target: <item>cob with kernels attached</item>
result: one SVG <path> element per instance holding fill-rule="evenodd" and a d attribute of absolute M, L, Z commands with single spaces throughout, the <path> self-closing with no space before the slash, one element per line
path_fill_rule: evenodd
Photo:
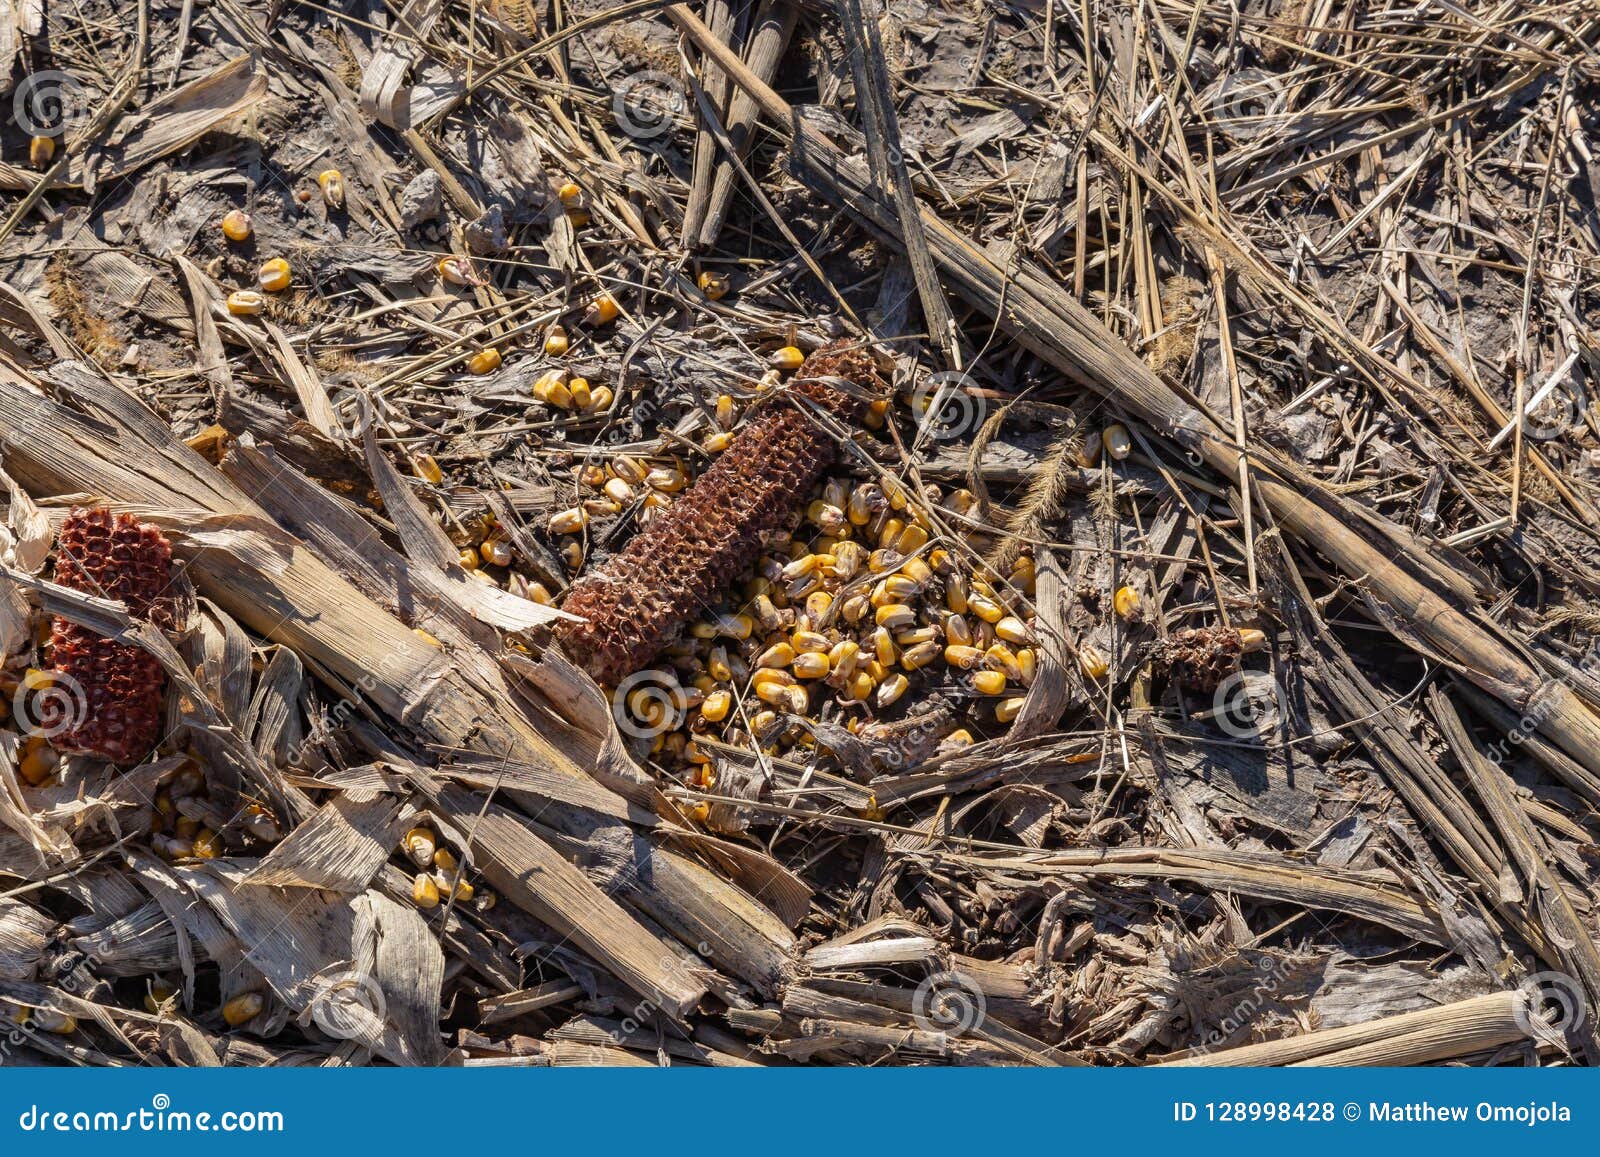
<path fill-rule="evenodd" d="M 612 684 L 653 660 L 690 619 L 704 612 L 756 555 L 763 536 L 780 528 L 837 455 L 834 440 L 797 402 L 781 397 L 743 429 L 698 480 L 601 570 L 576 584 L 562 607 L 584 621 L 563 621 L 557 632 L 566 651 L 598 680 Z M 846 422 L 858 420 L 865 402 L 818 379 L 837 376 L 871 392 L 877 385 L 875 359 L 860 349 L 829 347 L 812 356 L 794 390 Z"/>
<path fill-rule="evenodd" d="M 60 750 L 93 754 L 117 762 L 129 762 L 147 754 L 161 738 L 164 673 L 155 657 L 141 648 L 118 643 L 58 616 L 52 624 L 52 666 L 67 687 L 67 696 L 45 698 L 42 714 L 56 713 L 39 721 L 52 735 L 52 743 Z M 172 581 L 170 544 L 157 528 L 105 509 L 72 509 L 61 528 L 54 581 L 73 590 L 124 602 L 133 616 L 166 628 L 172 626 L 176 611 L 169 590 Z"/>

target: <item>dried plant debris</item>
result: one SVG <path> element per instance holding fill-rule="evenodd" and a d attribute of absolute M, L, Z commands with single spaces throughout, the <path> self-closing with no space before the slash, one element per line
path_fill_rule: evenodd
<path fill-rule="evenodd" d="M 18 116 L 0 141 L 0 183 L 17 201 L 0 230 L 0 987 L 1 1063 L 238 1065 L 1573 1064 L 1597 1060 L 1600 993 L 1600 676 L 1600 431 L 1594 410 L 1600 242 L 1593 6 L 1143 5 L 846 5 L 530 7 L 239 4 L 152 11 L 145 39 L 102 0 L 85 0 L 12 46 Z"/>

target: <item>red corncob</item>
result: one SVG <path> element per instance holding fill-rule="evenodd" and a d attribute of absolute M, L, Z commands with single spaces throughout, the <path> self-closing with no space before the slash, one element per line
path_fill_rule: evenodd
<path fill-rule="evenodd" d="M 96 755 L 117 762 L 129 762 L 147 755 L 161 738 L 164 673 L 158 661 L 145 650 L 115 642 L 58 616 L 52 623 L 52 665 L 67 694 L 47 699 L 43 708 L 55 716 L 39 720 L 57 749 Z M 156 527 L 107 510 L 73 508 L 62 526 L 55 566 L 55 582 L 72 589 L 125 603 L 132 615 L 169 628 L 176 614 L 169 590 L 172 580 L 170 543 Z"/>
<path fill-rule="evenodd" d="M 704 612 L 755 558 L 764 534 L 779 529 L 837 455 L 834 440 L 792 400 L 780 399 L 751 421 L 684 495 L 599 570 L 576 583 L 562 606 L 586 621 L 563 621 L 556 631 L 565 651 L 599 681 L 613 684 L 652 661 L 690 619 Z M 864 350 L 829 346 L 806 360 L 802 378 L 791 387 L 848 423 L 859 419 L 865 402 L 813 378 L 838 377 L 869 391 L 876 383 L 875 362 Z"/>

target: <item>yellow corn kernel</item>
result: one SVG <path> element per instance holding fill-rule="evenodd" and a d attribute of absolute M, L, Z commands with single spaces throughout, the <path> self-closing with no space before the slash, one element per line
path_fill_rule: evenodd
<path fill-rule="evenodd" d="M 792 685 L 770 680 L 763 680 L 758 678 L 751 683 L 756 696 L 763 702 L 776 706 L 786 706 L 789 702 L 789 693 Z"/>
<path fill-rule="evenodd" d="M 797 655 L 805 653 L 826 653 L 830 647 L 830 641 L 822 634 L 817 632 L 804 630 L 796 630 L 790 637 L 790 641 Z"/>
<path fill-rule="evenodd" d="M 583 317 L 583 325 L 588 326 L 605 325 L 616 319 L 620 312 L 618 304 L 609 293 L 602 293 L 593 298 L 589 303 Z"/>
<path fill-rule="evenodd" d="M 915 598 L 922 588 L 915 581 L 902 574 L 893 574 L 879 581 L 872 589 L 871 597 L 872 605 L 876 608 L 903 603 Z"/>
<path fill-rule="evenodd" d="M 927 554 L 926 558 L 928 567 L 935 573 L 945 576 L 955 573 L 956 563 L 950 552 L 941 547 L 936 547 Z"/>
<path fill-rule="evenodd" d="M 582 204 L 583 196 L 583 189 L 576 183 L 568 180 L 558 188 L 557 195 L 563 206 L 569 208 Z"/>
<path fill-rule="evenodd" d="M 897 511 L 907 510 L 910 500 L 909 492 L 897 478 L 890 476 L 884 476 L 880 484 L 881 488 L 891 508 Z"/>
<path fill-rule="evenodd" d="M 731 669 L 728 662 L 727 648 L 723 645 L 719 645 L 712 648 L 707 660 L 707 670 L 713 679 L 720 681 L 728 681 L 731 677 Z"/>
<path fill-rule="evenodd" d="M 837 536 L 848 523 L 845 512 L 838 507 L 822 501 L 814 501 L 807 507 L 807 518 L 821 529 L 824 533 Z"/>
<path fill-rule="evenodd" d="M 905 527 L 890 546 L 902 554 L 912 554 L 919 550 L 927 543 L 929 536 L 926 529 L 916 524 L 912 524 Z"/>
<path fill-rule="evenodd" d="M 433 865 L 435 854 L 439 849 L 436 836 L 432 830 L 419 826 L 409 830 L 402 839 L 402 847 L 408 857 L 417 867 L 428 867 Z"/>
<path fill-rule="evenodd" d="M 819 555 L 811 553 L 801 555 L 783 566 L 780 572 L 780 577 L 787 582 L 812 574 L 821 564 L 821 559 Z"/>
<path fill-rule="evenodd" d="M 544 352 L 548 355 L 553 357 L 565 355 L 569 347 L 569 340 L 566 330 L 558 323 L 553 323 L 547 331 L 543 345 Z"/>
<path fill-rule="evenodd" d="M 774 353 L 769 359 L 768 365 L 780 370 L 791 371 L 798 369 L 803 363 L 806 355 L 798 348 L 794 346 L 784 346 Z"/>
<path fill-rule="evenodd" d="M 258 271 L 258 284 L 261 290 L 268 292 L 279 292 L 288 288 L 292 280 L 292 274 L 288 262 L 282 258 L 272 258 L 261 265 Z"/>
<path fill-rule="evenodd" d="M 974 673 L 972 677 L 972 685 L 976 693 L 987 696 L 996 696 L 1004 693 L 1007 685 L 1006 674 L 1002 671 L 991 669 L 985 669 Z"/>
<path fill-rule="evenodd" d="M 345 193 L 342 175 L 338 169 L 327 169 L 318 174 L 316 180 L 326 205 L 331 208 L 342 208 L 345 201 Z"/>
<path fill-rule="evenodd" d="M 434 485 L 440 484 L 443 479 L 442 469 L 432 455 L 424 454 L 413 456 L 412 461 L 413 472 L 416 476 Z"/>
<path fill-rule="evenodd" d="M 1131 586 L 1123 586 L 1115 592 L 1113 603 L 1115 612 L 1118 616 L 1126 621 L 1133 621 L 1137 619 L 1140 613 L 1141 601 L 1138 591 Z"/>
<path fill-rule="evenodd" d="M 1021 709 L 1025 702 L 1024 697 L 1011 697 L 1000 701 L 995 706 L 995 716 L 997 721 L 1004 724 L 1008 724 L 1014 721 L 1020 713 Z"/>
<path fill-rule="evenodd" d="M 705 438 L 702 445 L 707 452 L 715 454 L 723 452 L 731 445 L 733 435 L 727 431 L 716 431 Z"/>
<path fill-rule="evenodd" d="M 871 696 L 875 686 L 873 678 L 864 670 L 857 670 L 847 677 L 844 682 L 844 692 L 846 697 L 857 701 L 864 702 Z"/>
<path fill-rule="evenodd" d="M 566 381 L 561 378 L 557 378 L 548 382 L 544 390 L 542 400 L 553 407 L 564 410 L 572 407 L 573 399 L 571 390 Z"/>
<path fill-rule="evenodd" d="M 991 624 L 998 624 L 1005 616 L 1005 611 L 1002 605 L 987 595 L 980 593 L 974 589 L 968 594 L 967 599 L 968 608 L 979 618 Z"/>
<path fill-rule="evenodd" d="M 946 581 L 946 605 L 951 612 L 961 615 L 967 614 L 969 610 L 968 588 L 964 579 L 958 574 L 951 574 Z"/>
<path fill-rule="evenodd" d="M 264 312 L 266 300 L 262 294 L 255 291 L 244 290 L 231 292 L 226 299 L 226 309 L 231 316 L 255 316 Z"/>
<path fill-rule="evenodd" d="M 732 699 L 731 694 L 723 689 L 709 693 L 700 708 L 700 713 L 703 718 L 712 723 L 720 722 L 728 716 L 731 707 Z"/>
<path fill-rule="evenodd" d="M 264 998 L 260 992 L 248 992 L 239 995 L 226 1002 L 221 1011 L 224 1020 L 230 1027 L 239 1027 L 247 1023 L 260 1014 L 266 1004 Z"/>
<path fill-rule="evenodd" d="M 929 640 L 909 646 L 903 651 L 900 660 L 901 666 L 910 671 L 918 670 L 930 664 L 940 655 L 941 647 L 936 641 Z"/>
<path fill-rule="evenodd" d="M 990 665 L 1003 671 L 1011 681 L 1021 683 L 1021 670 L 1014 654 L 1002 643 L 996 643 L 985 649 L 985 655 Z"/>
<path fill-rule="evenodd" d="M 1032 633 L 1022 620 L 1014 616 L 1005 616 L 994 623 L 995 633 L 999 638 L 1008 642 L 1019 644 L 1025 644 L 1032 641 Z"/>
<path fill-rule="evenodd" d="M 946 640 L 950 645 L 970 646 L 973 640 L 973 635 L 971 627 L 963 616 L 953 613 L 948 613 L 944 615 L 943 624 Z"/>
<path fill-rule="evenodd" d="M 160 980 L 151 982 L 143 1003 L 146 1010 L 155 1015 L 160 1015 L 164 1007 L 178 995 L 178 990 L 170 984 Z"/>
<path fill-rule="evenodd" d="M 872 652 L 862 663 L 862 668 L 876 685 L 889 675 L 890 668 L 884 664 Z"/>
<path fill-rule="evenodd" d="M 481 564 L 480 556 L 475 548 L 469 546 L 461 549 L 458 555 L 458 564 L 465 570 L 471 571 L 478 569 Z"/>
<path fill-rule="evenodd" d="M 833 562 L 830 569 L 833 576 L 842 580 L 848 580 L 858 572 L 864 557 L 864 552 L 860 544 L 850 541 L 840 541 L 833 549 Z"/>
<path fill-rule="evenodd" d="M 906 525 L 903 520 L 896 518 L 888 518 L 879 530 L 877 541 L 879 548 L 886 549 L 891 549 L 899 535 Z"/>
<path fill-rule="evenodd" d="M 1094 430 L 1089 430 L 1084 433 L 1076 445 L 1074 453 L 1077 463 L 1083 468 L 1092 468 L 1099 462 L 1104 444 L 1102 432 Z"/>
<path fill-rule="evenodd" d="M 675 466 L 654 468 L 648 472 L 645 481 L 650 488 L 666 493 L 675 493 L 685 488 L 689 481 L 684 471 Z"/>
<path fill-rule="evenodd" d="M 1102 434 L 1102 438 L 1106 452 L 1113 460 L 1125 460 L 1132 451 L 1132 438 L 1126 427 L 1121 424 L 1113 424 L 1105 429 Z"/>
<path fill-rule="evenodd" d="M 718 633 L 738 640 L 748 639 L 752 635 L 754 628 L 754 621 L 748 614 L 718 614 L 713 618 Z"/>
<path fill-rule="evenodd" d="M 848 677 L 855 669 L 860 652 L 859 644 L 852 640 L 843 640 L 834 645 L 827 653 L 830 667 L 834 674 L 843 677 Z"/>
<path fill-rule="evenodd" d="M 31 735 L 24 740 L 23 754 L 19 762 L 18 769 L 23 779 L 33 786 L 40 786 L 54 775 L 59 759 L 58 755 L 43 736 Z"/>
<path fill-rule="evenodd" d="M 728 278 L 722 274 L 706 271 L 701 273 L 698 279 L 698 284 L 701 291 L 708 298 L 714 301 L 719 300 L 726 295 L 731 287 Z"/>
<path fill-rule="evenodd" d="M 1090 679 L 1099 679 L 1106 675 L 1109 669 L 1107 661 L 1097 648 L 1090 644 L 1085 644 L 1078 649 L 1078 661 L 1080 669 L 1085 676 Z"/>
<path fill-rule="evenodd" d="M 801 679 L 814 679 L 823 678 L 828 675 L 830 668 L 829 658 L 827 652 L 806 652 L 797 656 L 794 665 L 794 672 Z"/>
<path fill-rule="evenodd" d="M 619 477 L 606 479 L 602 488 L 604 494 L 612 501 L 620 505 L 624 505 L 632 501 L 635 496 L 634 490 L 627 481 Z"/>
<path fill-rule="evenodd" d="M 910 647 L 937 640 L 941 634 L 940 628 L 930 625 L 924 625 L 907 630 L 896 632 L 894 636 L 896 643 L 902 647 Z"/>
<path fill-rule="evenodd" d="M 898 660 L 898 650 L 895 645 L 889 630 L 884 627 L 880 627 L 871 633 L 868 640 L 873 652 L 876 661 L 885 668 L 891 667 Z"/>
<path fill-rule="evenodd" d="M 562 548 L 562 558 L 564 563 L 569 570 L 575 572 L 582 568 L 584 560 L 584 554 L 582 544 L 577 541 L 572 541 Z"/>
<path fill-rule="evenodd" d="M 884 503 L 881 490 L 872 483 L 861 483 L 851 493 L 846 508 L 848 520 L 855 526 L 863 526 L 869 523 Z"/>
<path fill-rule="evenodd" d="M 436 267 L 439 276 L 446 283 L 459 286 L 469 286 L 481 284 L 471 261 L 464 257 L 451 255 L 441 258 Z"/>
<path fill-rule="evenodd" d="M 427 910 L 437 907 L 440 902 L 440 891 L 432 875 L 427 872 L 419 872 L 413 879 L 412 896 L 413 901 L 420 909 Z"/>
<path fill-rule="evenodd" d="M 752 597 L 750 604 L 750 612 L 764 634 L 770 634 L 779 628 L 781 617 L 771 598 L 764 593 L 758 593 Z"/>
<path fill-rule="evenodd" d="M 580 508 L 571 508 L 554 513 L 550 518 L 548 526 L 550 534 L 565 534 L 574 533 L 580 530 L 586 525 L 588 515 Z"/>
<path fill-rule="evenodd" d="M 736 418 L 736 403 L 732 396 L 727 394 L 719 394 L 715 404 L 715 417 L 718 424 L 725 428 L 731 428 Z"/>
<path fill-rule="evenodd" d="M 1037 669 L 1037 661 L 1036 652 L 1031 648 L 1026 647 L 1017 649 L 1015 656 L 1020 676 L 1020 682 L 1025 686 L 1031 686 Z"/>
<path fill-rule="evenodd" d="M 552 369 L 542 374 L 532 383 L 531 392 L 535 399 L 541 402 L 549 403 L 551 389 L 559 384 L 564 386 L 568 373 L 562 369 Z"/>
<path fill-rule="evenodd" d="M 903 629 L 914 625 L 916 621 L 916 612 L 909 606 L 901 604 L 884 604 L 875 610 L 875 621 L 879 627 L 892 631 Z"/>
<path fill-rule="evenodd" d="M 628 456 L 618 456 L 611 464 L 613 472 L 619 477 L 634 485 L 643 484 L 648 474 L 648 468 L 636 459 Z"/>
<path fill-rule="evenodd" d="M 963 516 L 969 513 L 976 504 L 976 495 L 971 491 L 964 488 L 959 488 L 954 490 L 941 501 L 941 506 L 959 516 Z"/>
<path fill-rule="evenodd" d="M 510 564 L 513 554 L 510 544 L 501 538 L 488 538 L 480 545 L 480 555 L 483 560 L 491 565 L 504 567 Z"/>
<path fill-rule="evenodd" d="M 915 557 L 907 560 L 900 573 L 913 582 L 920 591 L 932 580 L 933 574 L 928 564 L 920 557 Z"/>
<path fill-rule="evenodd" d="M 605 385 L 593 387 L 591 394 L 591 401 L 585 409 L 585 413 L 601 413 L 610 409 L 614 400 L 614 393 L 610 387 Z"/>
<path fill-rule="evenodd" d="M 1258 652 L 1266 649 L 1268 642 L 1266 635 L 1263 631 L 1251 628 L 1244 628 L 1239 630 L 1242 651 L 1246 653 Z"/>
<path fill-rule="evenodd" d="M 872 609 L 869 597 L 866 593 L 857 593 L 846 598 L 840 608 L 840 615 L 850 626 L 858 625 Z"/>
<path fill-rule="evenodd" d="M 962 670 L 974 670 L 980 668 L 985 663 L 985 652 L 975 647 L 963 644 L 950 644 L 944 650 L 944 657 L 949 666 Z"/>
<path fill-rule="evenodd" d="M 49 165 L 54 157 L 56 149 L 56 143 L 53 137 L 42 135 L 36 135 L 31 138 L 29 152 L 30 162 L 35 169 L 44 169 Z"/>
<path fill-rule="evenodd" d="M 180 838 L 191 841 L 191 846 L 194 838 L 201 829 L 201 825 L 198 819 L 190 816 L 180 815 L 177 819 L 174 826 L 174 834 Z"/>
<path fill-rule="evenodd" d="M 976 742 L 969 730 L 959 729 L 940 741 L 940 746 L 944 748 L 959 748 L 971 746 Z"/>
<path fill-rule="evenodd" d="M 239 209 L 234 209 L 226 213 L 222 219 L 221 226 L 222 232 L 228 240 L 235 242 L 242 242 L 248 239 L 253 231 L 253 223 L 251 215 Z"/>
<path fill-rule="evenodd" d="M 491 373 L 498 369 L 502 363 L 502 356 L 498 349 L 491 346 L 476 353 L 468 360 L 467 367 L 470 374 L 482 376 Z"/>
<path fill-rule="evenodd" d="M 874 702 L 878 708 L 888 707 L 898 700 L 909 687 L 909 682 L 905 675 L 899 673 L 895 673 L 888 676 L 876 689 L 874 696 Z"/>

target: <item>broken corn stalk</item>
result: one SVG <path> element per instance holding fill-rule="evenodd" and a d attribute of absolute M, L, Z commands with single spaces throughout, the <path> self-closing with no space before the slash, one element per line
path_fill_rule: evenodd
<path fill-rule="evenodd" d="M 583 621 L 562 621 L 557 635 L 568 654 L 600 682 L 614 683 L 651 662 L 679 633 L 686 622 L 702 613 L 758 554 L 763 534 L 779 529 L 835 458 L 835 442 L 796 401 L 779 397 L 764 414 L 755 417 L 687 491 L 601 569 L 575 584 L 562 608 Z M 830 345 L 807 360 L 803 378 L 791 388 L 846 422 L 859 420 L 865 402 L 818 379 L 842 378 L 869 392 L 877 387 L 874 359 L 863 350 Z"/>

